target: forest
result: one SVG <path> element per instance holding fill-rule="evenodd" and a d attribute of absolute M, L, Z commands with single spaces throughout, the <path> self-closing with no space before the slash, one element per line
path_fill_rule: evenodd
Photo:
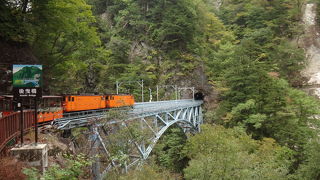
<path fill-rule="evenodd" d="M 304 49 L 296 42 L 305 32 L 301 22 L 303 5 L 311 1 L 303 0 L 0 0 L 0 42 L 7 43 L 26 44 L 39 64 L 43 64 L 45 77 L 44 84 L 44 92 L 48 94 L 114 93 L 115 81 L 138 81 L 143 79 L 146 87 L 153 88 L 157 85 L 170 84 L 193 86 L 205 94 L 205 121 L 201 133 L 187 137 L 176 126 L 169 130 L 157 145 L 149 164 L 140 170 L 131 171 L 127 174 L 110 176 L 109 179 L 200 179 L 320 179 L 320 155 L 318 151 L 320 147 L 319 130 L 319 101 L 299 89 L 304 86 L 305 80 L 300 73 L 305 67 L 307 63 Z M 132 86 L 128 86 L 129 91 L 140 101 L 139 90 Z M 320 0 L 315 0 L 311 2 L 318 4 Z"/>

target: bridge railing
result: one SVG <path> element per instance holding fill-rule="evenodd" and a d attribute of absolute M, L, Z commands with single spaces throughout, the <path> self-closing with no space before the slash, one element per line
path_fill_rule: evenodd
<path fill-rule="evenodd" d="M 187 99 L 185 100 L 181 100 L 167 101 L 163 101 L 156 103 L 157 102 L 151 103 L 139 104 L 135 105 L 133 110 L 132 113 L 135 114 L 142 114 L 152 112 L 162 111 L 170 109 L 182 108 L 186 106 L 192 106 L 202 104 L 202 101 L 196 101 L 192 99 Z"/>
<path fill-rule="evenodd" d="M 8 142 L 12 139 L 20 135 L 20 112 L 16 112 L 6 116 L 0 118 L 0 152 L 1 152 Z M 24 120 L 23 127 L 24 131 L 26 131 L 34 126 L 34 111 L 25 111 L 23 112 Z"/>

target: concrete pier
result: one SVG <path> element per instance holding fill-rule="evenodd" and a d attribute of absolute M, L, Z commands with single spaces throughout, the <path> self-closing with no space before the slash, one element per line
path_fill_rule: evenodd
<path fill-rule="evenodd" d="M 48 145 L 46 144 L 36 144 L 38 145 L 32 144 L 28 144 L 30 145 L 25 145 L 21 147 L 13 148 L 12 148 L 10 153 L 15 157 L 21 161 L 23 161 L 32 166 L 37 168 L 43 172 L 45 172 L 45 171 L 48 166 Z"/>

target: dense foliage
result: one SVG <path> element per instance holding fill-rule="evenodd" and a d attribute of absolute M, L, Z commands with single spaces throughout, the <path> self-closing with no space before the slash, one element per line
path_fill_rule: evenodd
<path fill-rule="evenodd" d="M 181 172 L 186 166 L 189 159 L 188 158 L 183 150 L 186 142 L 186 138 L 187 138 L 184 134 L 181 128 L 175 127 L 173 127 L 168 130 L 159 141 L 153 150 L 156 162 L 163 167 L 167 168 L 173 172 L 181 173 Z"/>
<path fill-rule="evenodd" d="M 189 139 L 186 147 L 191 160 L 188 167 L 184 170 L 186 179 L 202 179 L 200 180 L 211 179 L 285 179 L 289 169 L 293 153 L 289 148 L 278 146 L 273 139 L 266 138 L 261 141 L 255 141 L 238 128 L 230 129 L 226 129 L 220 126 L 215 127 L 207 125 L 203 127 L 202 133 Z"/>
<path fill-rule="evenodd" d="M 89 178 L 88 169 L 88 168 L 91 164 L 91 162 L 88 157 L 87 157 L 83 154 L 73 155 L 69 155 L 65 154 L 66 163 L 62 166 L 57 164 L 51 165 L 44 174 L 39 171 L 38 169 L 34 168 L 27 168 L 23 169 L 23 173 L 27 175 L 29 180 L 35 180 L 39 179 L 54 180 L 58 179 L 61 180 L 74 180 L 82 178 Z"/>
<path fill-rule="evenodd" d="M 127 179 L 136 180 L 151 180 L 149 179 L 158 180 L 173 180 L 180 179 L 179 175 L 174 175 L 167 170 L 158 166 L 152 162 L 148 162 L 148 165 L 145 165 L 140 168 L 141 169 L 136 170 L 132 170 L 125 174 L 120 175 L 112 172 L 110 173 L 105 177 L 104 176 L 104 180 L 129 180 Z"/>

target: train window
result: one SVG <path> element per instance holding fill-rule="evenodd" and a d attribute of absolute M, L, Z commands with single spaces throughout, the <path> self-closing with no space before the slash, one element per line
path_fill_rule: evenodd
<path fill-rule="evenodd" d="M 43 99 L 41 99 L 38 105 L 38 109 L 40 110 L 43 106 Z"/>
<path fill-rule="evenodd" d="M 0 102 L 0 111 L 4 111 L 4 109 L 5 107 L 3 102 Z"/>
<path fill-rule="evenodd" d="M 72 97 L 72 101 L 74 101 L 74 97 Z"/>
<path fill-rule="evenodd" d="M 4 99 L 0 99 L 0 111 L 3 111 L 4 109 Z"/>
<path fill-rule="evenodd" d="M 71 101 L 71 97 L 69 95 L 68 100 L 69 101 Z"/>
<path fill-rule="evenodd" d="M 48 99 L 47 98 L 43 98 L 43 104 L 42 109 L 43 113 L 44 111 L 48 111 Z"/>
<path fill-rule="evenodd" d="M 56 98 L 56 107 L 60 107 L 61 105 L 61 98 Z"/>
<path fill-rule="evenodd" d="M 48 99 L 44 99 L 44 105 L 45 107 L 49 107 L 50 105 L 49 104 L 49 100 Z"/>
<path fill-rule="evenodd" d="M 48 99 L 49 103 L 49 107 L 54 107 L 55 104 L 54 99 L 50 99 L 52 98 Z"/>
<path fill-rule="evenodd" d="M 3 106 L 3 110 L 10 110 L 10 107 L 9 102 L 5 101 Z"/>
<path fill-rule="evenodd" d="M 11 106 L 11 101 L 9 100 L 7 101 L 5 101 L 4 104 L 4 110 L 11 110 L 10 106 L 11 108 L 10 104 Z"/>

